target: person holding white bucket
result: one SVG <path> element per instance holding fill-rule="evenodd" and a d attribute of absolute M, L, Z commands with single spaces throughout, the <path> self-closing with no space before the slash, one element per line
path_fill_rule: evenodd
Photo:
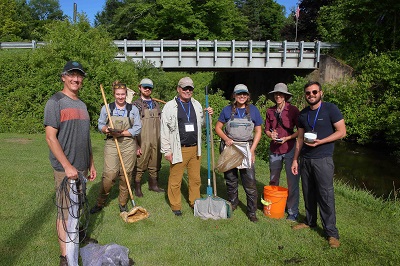
<path fill-rule="evenodd" d="M 240 166 L 229 170 L 224 173 L 227 189 L 228 199 L 232 205 L 232 210 L 236 209 L 239 203 L 238 192 L 238 171 L 242 180 L 242 184 L 246 193 L 247 201 L 247 217 L 252 222 L 257 222 L 256 212 L 257 208 L 257 193 L 255 173 L 255 150 L 261 138 L 262 131 L 261 126 L 263 121 L 259 111 L 256 106 L 250 104 L 250 95 L 247 86 L 243 84 L 239 84 L 235 86 L 232 96 L 233 100 L 232 104 L 223 108 L 216 124 L 215 131 L 221 139 L 222 149 L 226 146 L 234 145 L 240 149 L 245 156 L 244 160 Z"/>
<path fill-rule="evenodd" d="M 299 109 L 289 103 L 291 102 L 292 95 L 288 90 L 287 85 L 283 83 L 278 83 L 275 86 L 273 91 L 269 92 L 268 96 L 276 105 L 267 110 L 265 125 L 265 132 L 268 137 L 272 139 L 270 143 L 269 165 L 270 173 L 270 180 L 269 185 L 274 186 L 279 186 L 280 176 L 284 162 L 287 180 L 288 190 L 288 196 L 286 204 L 287 220 L 296 221 L 299 211 L 299 188 L 300 174 L 292 174 L 291 167 L 295 148 L 295 144 L 298 133 L 299 132 L 294 130 L 298 125 Z"/>
<path fill-rule="evenodd" d="M 296 230 L 313 227 L 317 226 L 317 207 L 318 205 L 323 228 L 328 238 L 328 242 L 331 248 L 336 248 L 340 246 L 338 230 L 336 226 L 336 217 L 333 178 L 334 174 L 334 163 L 332 158 L 334 150 L 334 142 L 346 136 L 346 128 L 343 116 L 337 106 L 331 103 L 322 101 L 323 92 L 320 83 L 316 82 L 308 82 L 304 87 L 305 98 L 309 105 L 300 112 L 299 120 L 298 137 L 296 144 L 295 153 L 292 164 L 292 170 L 293 174 L 299 174 L 299 169 L 298 160 L 301 155 L 301 166 L 300 164 L 303 194 L 306 212 L 306 216 L 304 222 L 291 227 Z"/>

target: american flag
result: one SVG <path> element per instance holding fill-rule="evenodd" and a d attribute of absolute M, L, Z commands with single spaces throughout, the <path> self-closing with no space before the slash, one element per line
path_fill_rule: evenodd
<path fill-rule="evenodd" d="M 300 10 L 299 6 L 297 6 L 295 14 L 296 18 L 297 19 L 298 19 L 300 14 Z"/>

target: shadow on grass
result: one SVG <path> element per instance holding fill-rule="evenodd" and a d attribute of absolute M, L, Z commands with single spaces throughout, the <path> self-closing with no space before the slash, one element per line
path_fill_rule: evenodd
<path fill-rule="evenodd" d="M 30 241 L 37 239 L 40 235 L 40 228 L 49 220 L 51 215 L 54 213 L 48 210 L 57 208 L 54 203 L 53 195 L 46 200 L 42 206 L 33 213 L 30 217 L 26 218 L 24 223 L 8 238 L 4 240 L 1 244 L 0 261 L 2 265 L 16 265 L 16 262 Z M 56 218 L 54 216 L 54 227 L 55 229 Z M 56 233 L 54 229 L 54 235 Z M 53 241 L 57 241 L 56 239 Z"/>

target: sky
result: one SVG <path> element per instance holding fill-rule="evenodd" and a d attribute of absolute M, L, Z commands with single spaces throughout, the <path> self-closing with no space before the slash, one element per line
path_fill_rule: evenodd
<path fill-rule="evenodd" d="M 72 19 L 73 17 L 73 7 L 75 2 L 77 5 L 77 12 L 81 13 L 85 12 L 88 17 L 90 22 L 93 24 L 96 13 L 102 10 L 105 4 L 106 0 L 59 0 L 60 5 L 63 12 Z M 286 15 L 288 15 L 292 9 L 296 7 L 298 0 L 275 0 L 278 4 L 286 6 Z"/>

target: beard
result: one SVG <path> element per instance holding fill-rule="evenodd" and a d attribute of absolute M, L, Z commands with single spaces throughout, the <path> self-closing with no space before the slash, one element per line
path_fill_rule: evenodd
<path fill-rule="evenodd" d="M 321 100 L 321 96 L 320 95 L 316 97 L 315 96 L 315 100 L 314 98 L 308 99 L 310 98 L 306 98 L 307 103 L 311 106 L 317 105 Z"/>

